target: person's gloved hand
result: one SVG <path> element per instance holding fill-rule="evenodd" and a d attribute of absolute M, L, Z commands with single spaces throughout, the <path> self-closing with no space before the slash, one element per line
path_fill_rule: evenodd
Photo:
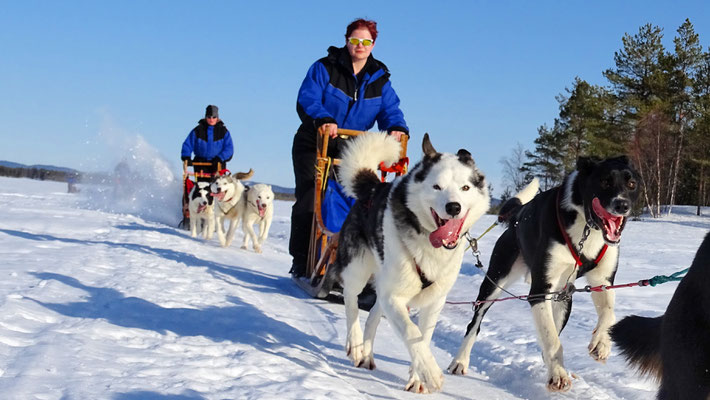
<path fill-rule="evenodd" d="M 214 157 L 211 161 L 213 165 L 219 164 L 224 165 L 224 161 L 219 157 Z"/>
<path fill-rule="evenodd" d="M 190 156 L 181 156 L 181 160 L 184 161 L 190 161 Z"/>

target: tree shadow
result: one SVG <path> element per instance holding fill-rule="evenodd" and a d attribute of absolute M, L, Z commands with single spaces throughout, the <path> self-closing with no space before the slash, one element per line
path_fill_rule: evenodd
<path fill-rule="evenodd" d="M 88 293 L 88 297 L 83 301 L 66 303 L 49 303 L 29 298 L 27 299 L 55 312 L 70 317 L 88 319 L 100 319 L 121 327 L 149 330 L 164 334 L 169 331 L 181 336 L 202 336 L 215 341 L 228 341 L 250 345 L 263 352 L 282 357 L 311 369 L 319 367 L 274 349 L 280 345 L 288 347 L 297 346 L 317 354 L 324 348 L 336 348 L 332 343 L 326 342 L 315 336 L 307 334 L 281 321 L 271 318 L 255 307 L 233 296 L 226 299 L 234 305 L 225 307 L 207 307 L 202 309 L 180 308 L 166 308 L 137 297 L 127 297 L 115 289 L 88 286 L 69 276 L 53 273 L 30 272 L 31 275 L 43 280 L 55 280 Z"/>
<path fill-rule="evenodd" d="M 154 392 L 146 391 L 135 391 L 137 392 L 124 393 L 120 393 L 113 396 L 113 400 L 203 400 L 206 398 L 196 393 L 194 393 L 175 395 L 167 395 Z M 190 390 L 189 392 L 195 392 Z"/>
<path fill-rule="evenodd" d="M 191 267 L 202 267 L 207 269 L 217 278 L 224 280 L 224 276 L 229 276 L 240 282 L 242 287 L 253 289 L 265 293 L 284 293 L 281 289 L 289 279 L 285 277 L 263 273 L 257 270 L 205 260 L 188 253 L 163 248 L 159 248 L 133 243 L 122 243 L 103 240 L 84 240 L 61 237 L 45 234 L 37 234 L 6 229 L 0 229 L 0 232 L 25 239 L 37 241 L 56 241 L 70 244 L 91 246 L 96 245 L 102 245 L 115 248 L 120 248 L 154 256 L 181 263 Z M 230 280 L 230 284 L 240 284 Z"/>

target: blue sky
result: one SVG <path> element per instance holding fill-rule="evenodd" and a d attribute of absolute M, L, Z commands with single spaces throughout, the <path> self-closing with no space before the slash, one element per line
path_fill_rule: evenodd
<path fill-rule="evenodd" d="M 502 193 L 500 158 L 508 156 L 518 141 L 530 150 L 540 125 L 553 122 L 559 111 L 555 97 L 571 85 L 576 75 L 594 84 L 606 84 L 601 72 L 613 66 L 613 53 L 620 49 L 623 33 L 634 33 L 647 22 L 664 28 L 666 47 L 685 18 L 691 19 L 705 49 L 710 43 L 710 8 L 701 1 L 666 2 L 656 1 L 410 1 L 404 2 L 267 1 L 262 2 L 130 1 L 38 1 L 4 2 L 0 18 L 0 117 L 4 122 L 0 128 L 0 159 L 30 164 L 50 164 L 88 171 L 109 170 L 126 155 L 125 146 L 139 135 L 178 171 L 181 142 L 204 114 L 206 104 L 216 104 L 233 137 L 236 149 L 231 171 L 255 169 L 255 180 L 293 187 L 290 146 L 299 122 L 296 112 L 296 94 L 308 67 L 325 53 L 329 45 L 343 45 L 345 25 L 360 16 L 378 21 L 380 34 L 373 55 L 388 65 L 412 134 L 409 158 L 419 160 L 422 135 L 428 131 L 437 150 L 454 152 L 466 147 L 493 184 L 495 197 Z"/>

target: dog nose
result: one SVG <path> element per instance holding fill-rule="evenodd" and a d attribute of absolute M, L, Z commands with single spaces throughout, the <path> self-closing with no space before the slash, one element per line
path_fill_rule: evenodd
<path fill-rule="evenodd" d="M 454 216 L 458 215 L 460 213 L 461 209 L 461 205 L 457 202 L 450 202 L 445 205 L 445 207 L 446 211 L 449 215 Z"/>
<path fill-rule="evenodd" d="M 630 203 L 626 200 L 618 199 L 613 202 L 613 207 L 614 211 L 618 214 L 625 214 L 629 211 L 630 207 Z"/>

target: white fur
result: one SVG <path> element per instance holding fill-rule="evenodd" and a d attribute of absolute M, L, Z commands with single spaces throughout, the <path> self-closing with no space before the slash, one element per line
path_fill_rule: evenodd
<path fill-rule="evenodd" d="M 459 161 L 457 156 L 444 153 L 421 182 L 410 179 L 407 185 L 408 208 L 414 213 L 423 229 L 419 234 L 399 231 L 391 206 L 387 205 L 382 223 L 384 238 L 384 260 L 380 259 L 376 250 L 370 247 L 344 267 L 341 274 L 347 321 L 346 351 L 355 365 L 374 369 L 373 343 L 379 319 L 384 315 L 406 345 L 411 357 L 410 376 L 404 390 L 427 393 L 440 390 L 443 383 L 443 374 L 431 352 L 430 343 L 433 331 L 447 294 L 457 278 L 466 246 L 462 236 L 454 249 L 434 248 L 429 241 L 429 234 L 437 228 L 429 208 L 434 208 L 439 215 L 450 219 L 445 209 L 446 202 L 460 202 L 462 216 L 468 213 L 461 230 L 461 236 L 488 210 L 490 199 L 485 181 L 481 190 L 473 186 L 468 180 L 474 170 Z M 394 157 L 399 151 L 384 134 L 367 134 L 357 138 L 345 154 L 340 168 L 345 186 L 352 193 L 352 179 L 361 168 L 375 169 L 383 155 Z M 371 311 L 363 334 L 358 317 L 357 296 L 373 274 L 375 278 L 377 301 Z M 415 325 L 409 317 L 409 307 L 419 308 L 419 322 Z M 417 266 L 432 284 L 424 289 L 417 270 Z M 401 177 L 394 181 L 388 202 L 392 201 L 394 189 L 404 183 Z M 433 185 L 439 185 L 440 190 L 433 189 Z M 410 174 L 417 174 L 415 168 Z"/>
<path fill-rule="evenodd" d="M 274 194 L 270 185 L 262 184 L 255 184 L 243 193 L 244 200 L 242 204 L 243 209 L 242 214 L 242 228 L 244 232 L 244 238 L 241 248 L 247 250 L 250 238 L 253 243 L 254 252 L 261 253 L 261 247 L 267 237 L 273 217 L 273 206 Z M 259 223 L 259 236 L 257 237 L 253 227 L 255 223 Z M 264 210 L 264 217 L 260 216 L 259 207 Z"/>
<path fill-rule="evenodd" d="M 198 234 L 197 229 L 201 226 L 201 234 L 204 239 L 209 240 L 211 239 L 215 229 L 214 208 L 214 203 L 210 204 L 209 205 L 207 196 L 210 196 L 210 190 L 207 182 L 198 182 L 192 189 L 189 194 L 189 202 L 190 228 L 192 237 L 197 237 Z M 193 199 L 193 193 L 197 190 L 201 190 L 201 196 Z M 199 205 L 206 205 L 202 212 L 198 212 Z"/>
<path fill-rule="evenodd" d="M 401 144 L 396 139 L 384 132 L 373 132 L 360 135 L 352 139 L 343 153 L 339 170 L 339 175 L 346 194 L 352 197 L 356 197 L 352 185 L 355 175 L 362 169 L 368 169 L 376 172 L 379 162 L 383 162 L 388 166 L 398 161 L 401 148 Z"/>
<path fill-rule="evenodd" d="M 225 192 L 225 196 L 221 201 L 215 198 L 214 210 L 216 222 L 217 234 L 219 240 L 222 247 L 228 247 L 233 240 L 236 228 L 243 211 L 243 206 L 239 204 L 242 200 L 243 194 L 245 188 L 241 181 L 230 175 L 225 175 L 215 178 L 212 182 L 210 187 L 213 194 L 221 192 Z M 230 222 L 228 230 L 225 235 L 224 225 L 225 219 Z"/>

